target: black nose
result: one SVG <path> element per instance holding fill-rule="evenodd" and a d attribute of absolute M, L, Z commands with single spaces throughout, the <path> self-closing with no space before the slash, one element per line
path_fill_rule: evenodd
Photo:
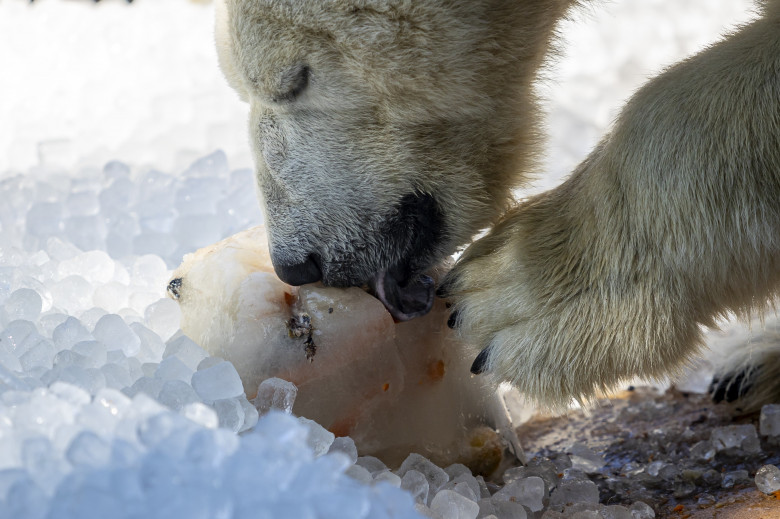
<path fill-rule="evenodd" d="M 286 283 L 294 286 L 298 286 L 316 282 L 322 279 L 322 273 L 318 261 L 311 254 L 304 262 L 292 265 L 281 265 L 274 262 L 274 269 L 278 277 Z"/>

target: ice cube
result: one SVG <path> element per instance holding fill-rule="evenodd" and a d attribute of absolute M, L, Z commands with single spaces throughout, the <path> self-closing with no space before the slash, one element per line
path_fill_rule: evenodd
<path fill-rule="evenodd" d="M 425 475 L 418 471 L 413 469 L 410 469 L 405 472 L 403 476 L 401 476 L 401 483 L 400 488 L 410 493 L 416 502 L 425 504 L 428 502 L 428 498 L 430 487 L 428 480 Z"/>
<path fill-rule="evenodd" d="M 155 377 L 143 377 L 136 380 L 131 387 L 124 390 L 127 395 L 131 397 L 134 397 L 140 393 L 143 393 L 153 398 L 158 398 L 163 386 L 166 381 Z"/>
<path fill-rule="evenodd" d="M 21 479 L 15 483 L 9 488 L 6 500 L 7 517 L 12 518 L 37 519 L 43 519 L 47 517 L 49 500 L 42 488 L 30 479 Z"/>
<path fill-rule="evenodd" d="M 92 215 L 88 216 L 73 216 L 65 220 L 64 225 L 64 234 L 69 241 L 81 249 L 87 251 L 94 251 L 105 248 L 105 239 L 108 232 L 104 216 L 100 215 Z M 109 258 L 108 254 L 104 253 Z"/>
<path fill-rule="evenodd" d="M 534 512 L 542 511 L 543 505 L 542 501 L 546 494 L 545 487 L 545 482 L 539 477 L 532 476 L 526 478 L 515 480 L 507 484 L 493 496 L 494 502 L 501 501 L 512 501 L 524 505 Z"/>
<path fill-rule="evenodd" d="M 161 337 L 164 341 L 169 339 L 175 333 L 179 330 L 181 315 L 181 309 L 177 302 L 171 299 L 160 299 L 147 307 L 144 314 L 144 321 L 147 326 Z"/>
<path fill-rule="evenodd" d="M 230 362 L 222 361 L 217 364 L 208 368 L 197 371 L 193 374 L 191 380 L 192 386 L 204 402 L 208 403 L 223 399 L 236 397 L 243 394 L 243 386 L 239 376 L 234 367 Z"/>
<path fill-rule="evenodd" d="M 257 410 L 252 403 L 248 401 L 244 395 L 240 395 L 238 400 L 244 412 L 244 420 L 238 431 L 240 433 L 248 430 L 254 427 L 257 423 L 259 419 L 259 415 Z"/>
<path fill-rule="evenodd" d="M 303 417 L 298 417 L 299 422 L 307 426 L 308 430 L 306 441 L 313 451 L 315 456 L 320 456 L 327 453 L 335 439 L 335 435 L 314 421 Z"/>
<path fill-rule="evenodd" d="M 40 337 L 23 355 L 19 357 L 19 361 L 24 371 L 30 372 L 38 368 L 49 369 L 53 367 L 53 359 L 56 352 L 54 345 L 49 341 Z"/>
<path fill-rule="evenodd" d="M 171 356 L 165 359 L 159 364 L 154 376 L 166 381 L 169 380 L 180 380 L 188 384 L 190 383 L 194 371 L 186 365 L 176 356 Z"/>
<path fill-rule="evenodd" d="M 71 314 L 78 313 L 88 308 L 92 305 L 92 296 L 94 289 L 91 283 L 81 276 L 72 275 L 64 278 L 60 281 L 53 284 L 50 288 L 55 305 Z"/>
<path fill-rule="evenodd" d="M 0 335 L 0 340 L 18 357 L 25 353 L 32 343 L 27 341 L 28 337 L 37 335 L 37 330 L 35 324 L 29 321 L 23 320 L 16 320 L 9 323 Z"/>
<path fill-rule="evenodd" d="M 117 160 L 111 160 L 104 165 L 102 172 L 104 176 L 107 180 L 113 180 L 130 176 L 130 169 L 128 165 Z"/>
<path fill-rule="evenodd" d="M 476 519 L 479 512 L 479 505 L 473 501 L 452 490 L 442 490 L 435 495 L 431 501 L 431 509 L 443 517 L 455 519 Z"/>
<path fill-rule="evenodd" d="M 406 458 L 397 472 L 397 474 L 403 478 L 407 471 L 411 470 L 415 470 L 423 474 L 426 478 L 429 484 L 432 493 L 437 492 L 442 486 L 448 482 L 449 477 L 445 471 L 426 458 L 416 453 L 412 453 Z"/>
<path fill-rule="evenodd" d="M 297 388 L 293 383 L 274 377 L 265 380 L 259 385 L 257 395 L 253 402 L 261 415 L 272 409 L 278 410 L 291 414 L 297 393 Z"/>
<path fill-rule="evenodd" d="M 373 481 L 372 476 L 366 469 L 360 466 L 356 465 L 351 465 L 346 469 L 345 474 L 355 480 L 363 484 L 369 485 Z"/>
<path fill-rule="evenodd" d="M 751 424 L 745 424 L 743 425 L 733 425 L 716 428 L 712 430 L 710 440 L 717 451 L 729 449 L 739 449 L 745 453 L 758 453 L 761 449 L 755 426 Z"/>
<path fill-rule="evenodd" d="M 73 364 L 86 368 L 91 367 L 89 364 L 89 360 L 83 355 L 81 355 L 70 350 L 63 350 L 57 352 L 54 356 L 54 367 L 59 368 Z"/>
<path fill-rule="evenodd" d="M 327 453 L 340 452 L 346 455 L 352 464 L 355 464 L 358 458 L 358 452 L 354 440 L 347 436 L 343 437 L 338 437 L 334 439 Z"/>
<path fill-rule="evenodd" d="M 732 488 L 737 485 L 745 484 L 749 483 L 750 479 L 747 470 L 738 470 L 734 471 L 727 472 L 722 475 L 722 488 Z"/>
<path fill-rule="evenodd" d="M 653 509 L 647 504 L 641 501 L 636 501 L 638 502 L 633 503 L 629 509 L 632 515 L 632 519 L 655 519 L 655 513 Z"/>
<path fill-rule="evenodd" d="M 100 367 L 107 363 L 107 350 L 105 345 L 99 341 L 91 340 L 86 340 L 77 343 L 72 347 L 72 351 L 77 354 L 84 356 L 86 359 L 87 363 L 85 367 Z"/>
<path fill-rule="evenodd" d="M 188 439 L 186 432 L 193 429 L 192 424 L 180 416 L 169 412 L 162 412 L 142 418 L 138 426 L 138 438 L 145 447 L 153 448 L 168 438 L 167 447 L 160 457 L 171 461 L 179 458 L 186 446 Z M 147 456 L 146 461 L 151 457 Z"/>
<path fill-rule="evenodd" d="M 71 316 L 54 329 L 52 336 L 54 343 L 59 349 L 70 349 L 76 344 L 83 341 L 89 341 L 94 340 L 92 336 L 79 320 Z"/>
<path fill-rule="evenodd" d="M 774 465 L 765 465 L 756 472 L 755 479 L 756 488 L 765 494 L 772 494 L 780 490 L 780 468 Z"/>
<path fill-rule="evenodd" d="M 690 454 L 691 458 L 699 460 L 706 461 L 712 460 L 715 456 L 716 452 L 715 448 L 710 441 L 701 441 L 692 446 L 690 450 Z"/>
<path fill-rule="evenodd" d="M 129 256 L 133 253 L 133 243 L 130 235 L 113 231 L 108 231 L 105 241 L 106 241 L 106 250 L 112 259 L 123 259 Z"/>
<path fill-rule="evenodd" d="M 487 486 L 483 476 L 479 475 L 475 478 L 479 486 L 479 490 L 480 490 L 479 494 L 481 498 L 491 498 L 491 493 Z"/>
<path fill-rule="evenodd" d="M 499 501 L 494 503 L 496 513 L 496 516 L 502 519 L 527 519 L 528 515 L 524 507 L 520 504 L 509 501 Z"/>
<path fill-rule="evenodd" d="M 156 290 L 161 290 L 167 282 L 169 272 L 164 260 L 155 254 L 145 254 L 135 259 L 132 267 L 131 278 L 134 283 Z M 170 237 L 165 237 L 165 241 L 170 241 Z"/>
<path fill-rule="evenodd" d="M 134 381 L 130 376 L 129 370 L 125 367 L 115 363 L 108 363 L 99 368 L 106 380 L 106 386 L 115 389 L 122 389 L 131 385 Z"/>
<path fill-rule="evenodd" d="M 87 216 L 96 215 L 100 209 L 99 201 L 97 195 L 94 191 L 86 190 L 75 192 L 71 192 L 67 197 L 65 204 L 68 213 L 72 216 Z"/>
<path fill-rule="evenodd" d="M 137 190 L 137 186 L 133 181 L 126 177 L 120 177 L 114 179 L 109 186 L 103 189 L 98 196 L 100 203 L 102 214 L 109 215 L 127 211 L 136 198 Z"/>
<path fill-rule="evenodd" d="M 186 253 L 196 249 L 207 246 L 219 240 L 223 237 L 222 232 L 222 224 L 219 218 L 213 213 L 201 213 L 197 214 L 184 214 L 175 220 L 173 234 L 180 246 Z"/>
<path fill-rule="evenodd" d="M 556 465 L 548 461 L 548 462 L 512 468 L 505 471 L 503 478 L 506 485 L 513 481 L 533 476 L 540 477 L 544 482 L 548 493 L 557 486 L 559 479 Z M 567 470 L 571 470 L 571 466 L 563 470 L 564 473 Z"/>
<path fill-rule="evenodd" d="M 104 309 L 108 312 L 115 313 L 128 305 L 128 297 L 129 291 L 127 286 L 112 280 L 111 282 L 98 286 L 93 293 L 93 305 Z"/>
<path fill-rule="evenodd" d="M 770 404 L 762 406 L 760 417 L 760 434 L 763 436 L 768 436 L 774 438 L 780 436 L 780 404 Z"/>
<path fill-rule="evenodd" d="M 215 401 L 213 405 L 218 417 L 220 427 L 225 428 L 237 433 L 244 421 L 244 411 L 237 398 L 229 398 Z"/>
<path fill-rule="evenodd" d="M 227 176 L 229 172 L 228 161 L 225 152 L 220 149 L 214 152 L 198 159 L 194 162 L 183 172 L 183 176 L 189 179 L 222 177 L 223 178 Z M 221 180 L 216 188 L 218 189 L 223 185 Z"/>
<path fill-rule="evenodd" d="M 107 441 L 97 435 L 93 431 L 84 430 L 75 436 L 69 445 L 65 454 L 67 460 L 75 467 L 102 467 L 106 465 L 110 459 L 111 455 L 111 448 Z"/>
<path fill-rule="evenodd" d="M 144 257 L 152 257 L 160 259 L 160 256 L 166 256 L 174 252 L 176 244 L 167 233 L 163 233 L 147 231 L 132 238 L 132 253 Z M 163 260 L 162 265 L 167 267 Z"/>
<path fill-rule="evenodd" d="M 26 218 L 26 227 L 27 233 L 37 237 L 45 237 L 59 234 L 64 227 L 62 216 L 63 210 L 62 204 L 58 202 L 38 202 L 33 204 L 27 213 Z"/>
<path fill-rule="evenodd" d="M 463 496 L 472 501 L 477 502 L 479 498 L 479 494 L 466 482 L 462 481 L 455 482 L 450 480 L 441 490 L 451 490 Z"/>
<path fill-rule="evenodd" d="M 17 356 L 13 352 L 10 344 L 6 341 L 0 340 L 0 365 L 11 371 L 22 372 L 23 370 L 22 366 Z"/>
<path fill-rule="evenodd" d="M 204 350 L 187 336 L 181 335 L 181 336 L 171 339 L 165 347 L 161 357 L 164 359 L 174 355 L 193 371 L 199 368 L 199 363 L 209 355 Z"/>
<path fill-rule="evenodd" d="M 104 309 L 96 307 L 92 307 L 85 311 L 80 314 L 79 319 L 84 326 L 88 329 L 93 329 L 99 320 L 101 318 L 109 313 Z"/>
<path fill-rule="evenodd" d="M 633 519 L 631 511 L 627 508 L 623 506 L 617 505 L 604 506 L 600 511 L 601 517 L 604 519 Z"/>
<path fill-rule="evenodd" d="M 133 323 L 129 325 L 141 341 L 140 352 L 135 356 L 142 362 L 160 362 L 166 345 L 158 335 L 140 323 Z M 183 360 L 180 356 L 180 360 Z"/>
<path fill-rule="evenodd" d="M 574 443 L 568 450 L 571 459 L 572 467 L 583 471 L 588 474 L 598 474 L 605 465 L 604 457 L 600 454 L 595 452 L 582 443 Z"/>
<path fill-rule="evenodd" d="M 42 488 L 55 488 L 67 470 L 65 463 L 52 454 L 54 449 L 49 438 L 38 436 L 29 438 L 23 441 L 21 447 L 21 457 L 23 465 L 35 483 Z"/>
<path fill-rule="evenodd" d="M 20 483 L 24 480 L 30 480 L 26 470 L 19 468 L 10 468 L 6 469 L 0 470 L 0 502 L 5 501 L 9 489 L 16 483 Z M 3 517 L 2 512 L 3 508 L 0 505 L 0 517 Z M 9 514 L 8 517 L 12 517 Z"/>
<path fill-rule="evenodd" d="M 58 272 L 61 277 L 78 276 L 90 280 L 94 283 L 99 284 L 104 284 L 109 282 L 113 279 L 115 268 L 114 262 L 109 255 L 101 250 L 90 250 L 87 252 L 83 252 L 71 258 L 61 261 L 58 267 Z"/>
<path fill-rule="evenodd" d="M 93 332 L 93 336 L 99 341 L 106 345 L 108 350 L 122 350 L 126 356 L 133 356 L 139 352 L 141 343 L 140 339 L 135 333 L 124 321 L 119 315 L 113 314 L 107 314 L 98 321 Z"/>
<path fill-rule="evenodd" d="M 218 427 L 219 423 L 219 419 L 216 412 L 214 409 L 200 402 L 194 402 L 183 407 L 181 411 L 182 415 L 193 422 L 209 429 L 214 429 Z"/>
<path fill-rule="evenodd" d="M 210 368 L 219 364 L 225 360 L 219 357 L 218 357 L 207 357 L 199 362 L 197 367 L 197 371 L 201 371 Z"/>
<path fill-rule="evenodd" d="M 479 513 L 478 517 L 481 519 L 485 519 L 489 517 L 497 517 L 494 515 L 496 512 L 495 507 L 489 497 L 488 498 L 482 497 L 478 502 L 479 509 Z"/>
<path fill-rule="evenodd" d="M 47 337 L 51 337 L 55 328 L 67 320 L 69 316 L 66 314 L 50 310 L 44 310 L 44 313 L 38 318 L 38 325 L 43 335 Z M 44 309 L 47 304 L 44 300 Z M 49 301 L 48 306 L 51 307 L 51 302 Z M 48 296 L 50 300 L 50 294 Z M 46 291 L 48 294 L 48 289 Z"/>
<path fill-rule="evenodd" d="M 376 484 L 384 482 L 389 484 L 399 489 L 401 485 L 401 478 L 389 470 L 385 470 L 378 473 L 373 476 L 373 482 Z"/>
<path fill-rule="evenodd" d="M 55 237 L 47 238 L 46 245 L 46 251 L 52 260 L 62 261 L 67 260 L 82 253 L 79 249 L 72 244 Z"/>
<path fill-rule="evenodd" d="M 141 364 L 141 368 L 142 376 L 150 377 L 154 377 L 155 374 L 159 366 L 159 363 L 149 362 Z"/>
<path fill-rule="evenodd" d="M 169 407 L 174 410 L 178 411 L 187 405 L 192 403 L 199 402 L 198 396 L 194 389 L 187 383 L 181 380 L 168 380 L 161 387 L 158 399 L 161 403 Z"/>
<path fill-rule="evenodd" d="M 383 471 L 387 470 L 388 468 L 382 461 L 375 457 L 371 456 L 360 456 L 355 463 L 365 468 L 373 475 Z"/>
<path fill-rule="evenodd" d="M 40 295 L 34 290 L 27 288 L 21 288 L 12 292 L 4 304 L 3 308 L 9 320 L 10 321 L 19 319 L 31 321 L 35 321 L 39 316 L 41 312 L 43 303 Z"/>
<path fill-rule="evenodd" d="M 463 464 L 459 463 L 455 463 L 450 465 L 443 470 L 447 473 L 451 481 L 459 476 L 465 474 L 471 475 L 471 470 Z"/>
<path fill-rule="evenodd" d="M 62 382 L 55 382 L 49 386 L 49 391 L 54 395 L 73 406 L 78 408 L 88 404 L 91 400 L 90 394 L 80 387 L 70 384 Z"/>
<path fill-rule="evenodd" d="M 551 508 L 564 506 L 573 503 L 589 503 L 596 504 L 599 500 L 599 491 L 597 486 L 591 480 L 562 480 L 551 495 L 549 505 Z"/>

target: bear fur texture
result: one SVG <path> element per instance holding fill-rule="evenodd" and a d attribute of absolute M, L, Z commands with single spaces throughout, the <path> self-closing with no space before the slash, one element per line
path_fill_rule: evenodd
<path fill-rule="evenodd" d="M 574 400 L 585 402 L 631 377 L 660 378 L 678 371 L 700 348 L 702 327 L 731 312 L 743 316 L 763 310 L 780 289 L 780 0 L 760 2 L 761 16 L 709 48 L 674 66 L 646 84 L 629 100 L 610 132 L 562 185 L 518 204 L 510 197 L 536 162 L 541 138 L 534 82 L 554 40 L 556 23 L 575 5 L 574 0 L 221 0 L 218 6 L 217 37 L 220 62 L 229 82 L 251 106 L 250 134 L 267 221 L 272 258 L 278 273 L 302 264 L 314 265 L 324 283 L 337 286 L 361 285 L 385 275 L 403 292 L 413 275 L 432 266 L 489 226 L 489 234 L 470 245 L 439 289 L 454 305 L 455 324 L 468 340 L 484 349 L 473 370 L 493 372 L 548 408 L 563 408 Z"/>

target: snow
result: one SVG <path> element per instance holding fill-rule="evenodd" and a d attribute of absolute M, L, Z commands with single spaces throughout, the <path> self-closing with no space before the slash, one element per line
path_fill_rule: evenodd
<path fill-rule="evenodd" d="M 441 468 L 414 454 L 395 472 L 377 458 L 359 456 L 350 439 L 335 438 L 317 423 L 289 415 L 296 391 L 275 381 L 269 388 L 271 402 L 249 403 L 234 365 L 208 354 L 180 332 L 180 307 L 165 297 L 165 286 L 184 255 L 262 221 L 255 193 L 246 128 L 247 110 L 227 87 L 218 70 L 212 39 L 212 5 L 184 0 L 87 1 L 0 2 L 0 121 L 0 352 L 0 517 L 39 518 L 136 517 L 410 517 L 523 517 L 542 506 L 560 507 L 574 499 L 596 505 L 599 489 L 580 472 L 554 463 L 522 469 L 499 494 L 458 467 Z M 602 5 L 565 22 L 564 56 L 549 68 L 543 90 L 549 109 L 550 144 L 537 190 L 555 184 L 579 162 L 604 132 L 627 96 L 654 72 L 714 40 L 719 33 L 750 17 L 748 1 L 649 0 Z M 755 450 L 755 431 L 727 430 L 712 435 L 717 447 Z M 763 491 L 777 488 L 777 467 L 762 469 L 755 481 Z M 775 408 L 766 410 L 760 434 L 777 435 Z M 636 517 L 653 517 L 652 510 L 639 501 L 630 507 Z M 598 470 L 600 461 L 581 449 L 588 470 Z M 729 473 L 730 484 L 743 480 L 744 474 Z"/>

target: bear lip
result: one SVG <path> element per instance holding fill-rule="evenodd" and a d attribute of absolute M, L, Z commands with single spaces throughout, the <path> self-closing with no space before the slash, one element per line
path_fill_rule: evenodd
<path fill-rule="evenodd" d="M 372 279 L 369 284 L 372 292 L 383 304 L 396 321 L 407 321 L 426 314 L 432 309 L 434 298 L 435 284 L 432 278 L 423 274 L 416 274 L 405 280 L 399 280 L 386 269 L 377 273 Z"/>

